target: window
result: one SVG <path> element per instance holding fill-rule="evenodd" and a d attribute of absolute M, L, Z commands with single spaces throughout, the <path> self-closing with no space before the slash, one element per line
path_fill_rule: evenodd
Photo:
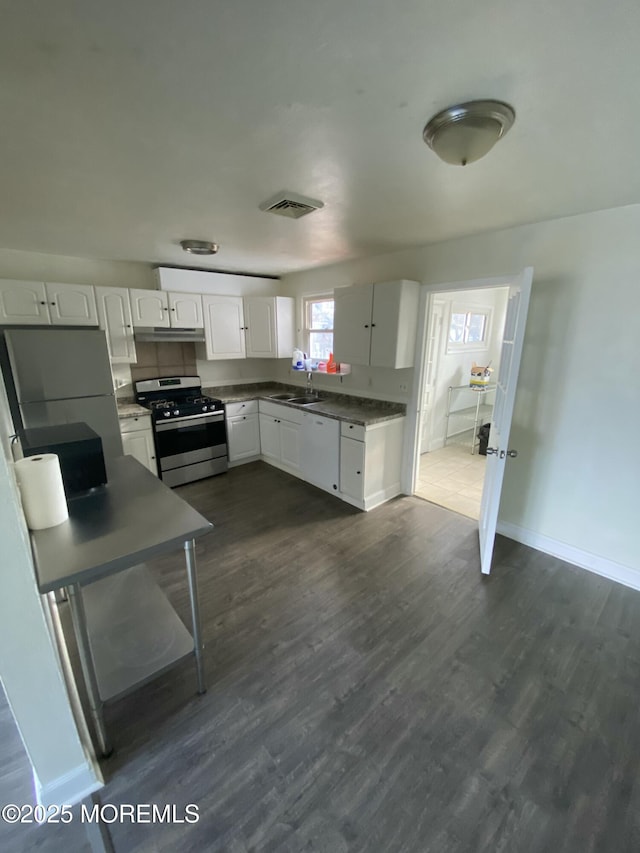
<path fill-rule="evenodd" d="M 305 326 L 308 342 L 309 357 L 313 359 L 327 361 L 333 348 L 334 301 L 332 297 L 310 297 L 305 300 Z"/>
<path fill-rule="evenodd" d="M 460 350 L 479 350 L 486 349 L 487 345 L 490 322 L 490 308 L 483 309 L 465 310 L 457 306 L 453 306 L 450 317 L 449 332 L 447 342 L 447 352 L 451 353 Z"/>

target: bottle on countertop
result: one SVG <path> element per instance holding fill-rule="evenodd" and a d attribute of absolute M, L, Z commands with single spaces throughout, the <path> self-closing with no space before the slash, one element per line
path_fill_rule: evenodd
<path fill-rule="evenodd" d="M 296 348 L 293 350 L 292 363 L 292 368 L 296 370 L 304 370 L 304 356 L 303 352 Z"/>

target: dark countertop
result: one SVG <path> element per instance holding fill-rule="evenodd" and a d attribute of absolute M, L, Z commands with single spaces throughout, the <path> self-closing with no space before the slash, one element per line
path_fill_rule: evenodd
<path fill-rule="evenodd" d="M 324 391 L 319 392 L 321 401 L 310 405 L 297 405 L 278 400 L 270 401 L 301 410 L 307 410 L 328 417 L 359 425 L 366 426 L 406 416 L 406 406 L 402 404 Z M 304 394 L 304 387 L 275 383 L 256 383 L 243 385 L 210 387 L 202 388 L 205 394 L 220 399 L 225 403 L 241 402 L 256 399 L 269 400 L 271 395 L 291 391 L 292 397 Z"/>
<path fill-rule="evenodd" d="M 183 542 L 209 532 L 213 525 L 131 456 L 123 456 L 112 460 L 108 484 L 89 496 L 69 501 L 69 519 L 60 525 L 31 533 L 39 592 L 45 593 L 73 583 L 87 584 L 106 576 L 138 564 L 155 555 L 183 547 Z"/>

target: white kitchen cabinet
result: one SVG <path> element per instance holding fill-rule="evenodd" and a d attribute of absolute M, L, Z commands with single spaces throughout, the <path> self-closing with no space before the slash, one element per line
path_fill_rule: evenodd
<path fill-rule="evenodd" d="M 230 464 L 245 462 L 258 457 L 260 453 L 260 427 L 257 400 L 227 404 L 226 410 L 227 439 L 229 460 Z"/>
<path fill-rule="evenodd" d="M 310 412 L 305 412 L 302 425 L 301 436 L 300 468 L 303 479 L 329 492 L 338 492 L 340 471 L 340 421 L 320 416 Z"/>
<path fill-rule="evenodd" d="M 178 328 L 195 328 L 202 329 L 204 326 L 203 315 L 203 308 L 202 295 L 195 293 L 190 293 L 168 292 L 168 299 L 170 326 Z"/>
<path fill-rule="evenodd" d="M 334 289 L 335 308 L 334 321 L 334 356 L 336 361 L 378 367 L 404 368 L 413 366 L 418 314 L 419 283 L 410 281 L 393 281 Z"/>
<path fill-rule="evenodd" d="M 203 295 L 204 327 L 205 334 L 204 357 L 209 360 L 246 358 L 243 297 L 229 296 Z"/>
<path fill-rule="evenodd" d="M 271 296 L 245 296 L 244 301 L 244 323 L 246 343 L 246 358 L 290 358 L 294 347 L 294 299 L 289 297 Z"/>
<path fill-rule="evenodd" d="M 16 324 L 49 325 L 50 321 L 44 283 L 38 282 L 7 280 L 0 280 L 0 324 Z"/>
<path fill-rule="evenodd" d="M 93 287 L 89 285 L 77 285 L 9 280 L 1 280 L 0 285 L 0 324 L 57 325 L 98 325 L 97 307 Z"/>
<path fill-rule="evenodd" d="M 158 470 L 150 416 L 140 416 L 120 419 L 120 429 L 124 455 L 131 455 L 157 476 Z"/>
<path fill-rule="evenodd" d="M 266 401 L 259 401 L 260 440 L 262 457 L 267 461 L 292 473 L 299 475 L 301 468 L 301 426 L 304 415 L 300 410 Z"/>
<path fill-rule="evenodd" d="M 168 296 L 166 292 L 152 290 L 132 288 L 130 292 L 131 308 L 134 328 L 170 328 L 170 323 L 168 301 Z"/>
<path fill-rule="evenodd" d="M 90 285 L 76 285 L 46 282 L 45 287 L 52 325 L 98 325 L 98 316 L 94 288 Z"/>
<path fill-rule="evenodd" d="M 405 418 L 398 418 L 365 427 L 342 422 L 340 444 L 340 489 L 342 500 L 367 511 L 401 493 L 400 481 Z"/>
<path fill-rule="evenodd" d="M 105 331 L 111 363 L 134 363 L 136 359 L 136 353 L 129 293 L 129 289 L 122 287 L 95 287 L 99 325 Z"/>

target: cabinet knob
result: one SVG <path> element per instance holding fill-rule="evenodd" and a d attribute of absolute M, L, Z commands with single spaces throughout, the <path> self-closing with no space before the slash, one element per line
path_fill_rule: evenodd
<path fill-rule="evenodd" d="M 131 325 L 129 324 L 127 324 L 126 328 L 131 328 Z"/>
<path fill-rule="evenodd" d="M 374 323 L 373 323 L 371 324 L 371 328 L 373 328 L 377 325 Z"/>
<path fill-rule="evenodd" d="M 245 420 L 246 420 L 246 416 L 243 416 L 242 419 Z"/>
<path fill-rule="evenodd" d="M 365 328 L 369 328 L 369 324 L 365 324 L 364 327 Z"/>
<path fill-rule="evenodd" d="M 356 472 L 357 475 L 360 475 L 361 473 L 360 469 L 359 471 L 358 469 Z"/>
<path fill-rule="evenodd" d="M 45 301 L 41 301 L 40 304 L 42 305 L 46 305 L 46 302 Z"/>
<path fill-rule="evenodd" d="M 175 308 L 171 308 L 171 311 L 175 312 L 176 310 Z"/>
<path fill-rule="evenodd" d="M 54 306 L 57 304 L 54 302 L 49 303 L 53 306 Z"/>
<path fill-rule="evenodd" d="M 337 488 L 337 484 L 333 484 L 333 489 L 336 490 L 337 490 L 338 486 Z"/>
<path fill-rule="evenodd" d="M 349 429 L 353 429 L 354 428 L 353 425 L 349 425 Z"/>

